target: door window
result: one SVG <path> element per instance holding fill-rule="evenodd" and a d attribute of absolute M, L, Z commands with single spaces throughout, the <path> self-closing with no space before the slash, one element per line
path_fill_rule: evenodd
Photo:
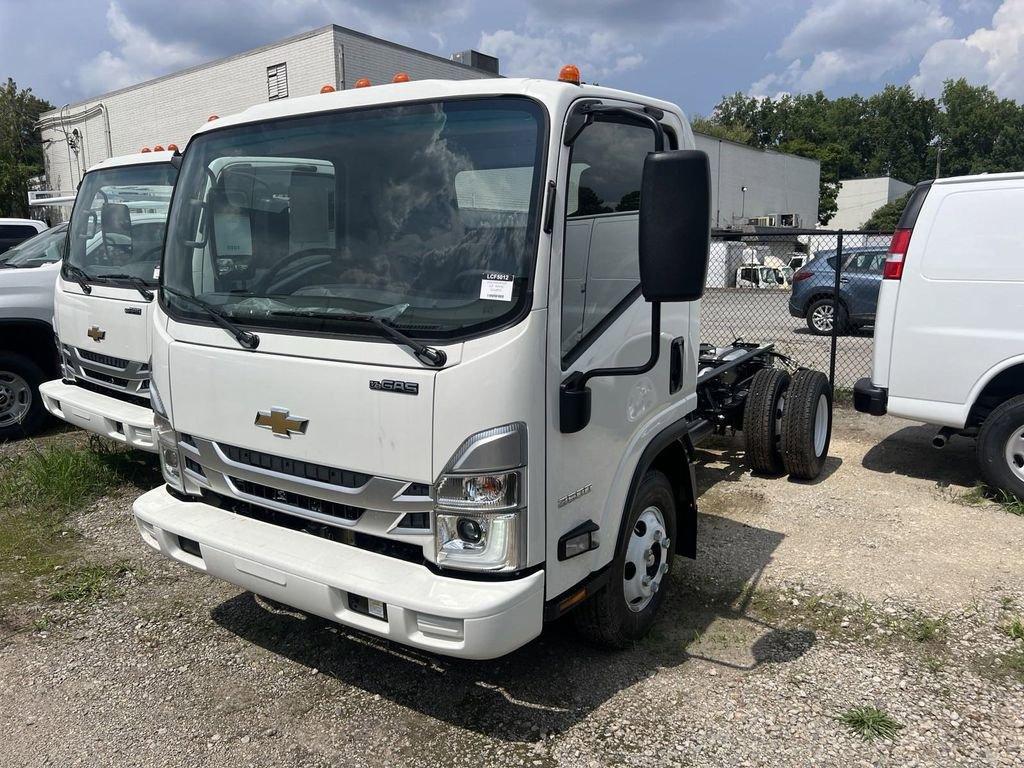
<path fill-rule="evenodd" d="M 575 141 L 571 151 L 567 196 L 562 289 L 561 348 L 563 359 L 571 355 L 604 319 L 628 306 L 639 285 L 638 250 L 638 216 L 643 168 L 646 155 L 655 150 L 655 136 L 651 128 L 631 122 L 599 120 L 585 129 Z"/>

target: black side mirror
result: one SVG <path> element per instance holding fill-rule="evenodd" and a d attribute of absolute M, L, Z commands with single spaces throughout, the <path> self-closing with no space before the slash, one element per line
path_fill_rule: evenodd
<path fill-rule="evenodd" d="M 694 150 L 676 150 L 650 153 L 646 158 L 643 172 L 639 221 L 639 269 L 642 295 L 649 302 L 682 302 L 698 300 L 703 295 L 707 271 L 710 233 L 710 168 L 706 153 Z"/>
<path fill-rule="evenodd" d="M 120 203 L 104 203 L 100 212 L 100 222 L 103 246 L 109 257 L 113 248 L 116 252 L 121 258 L 130 259 L 133 251 L 133 235 L 130 210 L 126 204 Z"/>

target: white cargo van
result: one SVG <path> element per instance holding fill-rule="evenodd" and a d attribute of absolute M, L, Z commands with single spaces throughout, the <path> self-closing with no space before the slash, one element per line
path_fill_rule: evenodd
<path fill-rule="evenodd" d="M 48 412 L 78 427 L 145 451 L 156 451 L 149 391 L 150 314 L 171 195 L 177 174 L 174 151 L 148 151 L 108 159 L 89 169 L 83 177 L 71 216 L 65 256 L 54 294 L 54 327 L 59 339 L 62 377 L 42 384 L 39 390 Z"/>
<path fill-rule="evenodd" d="M 185 147 L 168 226 L 153 324 L 152 397 L 165 485 L 140 496 L 132 507 L 145 544 L 192 568 L 350 627 L 434 652 L 473 658 L 499 657 L 539 635 L 544 621 L 573 610 L 584 633 L 607 646 L 627 647 L 646 632 L 663 600 L 673 555 L 696 556 L 697 523 L 691 446 L 712 429 L 744 428 L 752 466 L 805 479 L 819 474 L 828 449 L 831 404 L 827 378 L 819 372 L 782 370 L 769 344 L 701 345 L 698 334 L 710 228 L 710 168 L 678 106 L 648 97 L 579 83 L 570 70 L 564 82 L 523 79 L 402 82 L 263 104 L 204 125 Z"/>
<path fill-rule="evenodd" d="M 944 178 L 916 186 L 893 236 L 883 275 L 875 324 L 872 378 L 858 381 L 855 388 L 855 407 L 864 413 L 892 415 L 939 426 L 934 442 L 940 448 L 953 433 L 977 437 L 977 457 L 986 483 L 1024 498 L 1024 215 L 1024 172 Z"/>

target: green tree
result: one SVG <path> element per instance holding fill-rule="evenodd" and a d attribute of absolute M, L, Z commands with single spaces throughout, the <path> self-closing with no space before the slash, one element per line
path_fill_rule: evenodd
<path fill-rule="evenodd" d="M 29 178 L 43 172 L 44 167 L 42 143 L 35 125 L 41 113 L 53 107 L 49 103 L 33 95 L 30 89 L 19 89 L 13 79 L 8 78 L 6 84 L 0 87 L 0 216 L 28 216 L 27 194 Z"/>
<path fill-rule="evenodd" d="M 1020 170 L 1024 167 L 1024 108 L 1009 99 L 999 99 L 990 88 L 983 86 L 972 86 L 963 79 L 945 81 L 941 102 L 945 108 L 938 121 L 938 135 L 942 150 L 941 163 L 941 175 L 945 176 Z M 935 159 L 934 148 L 930 157 L 933 168 Z"/>
<path fill-rule="evenodd" d="M 909 199 L 908 193 L 876 209 L 864 224 L 863 229 L 889 232 L 895 229 Z"/>

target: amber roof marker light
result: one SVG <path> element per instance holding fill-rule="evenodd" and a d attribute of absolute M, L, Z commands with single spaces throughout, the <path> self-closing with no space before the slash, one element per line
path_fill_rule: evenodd
<path fill-rule="evenodd" d="M 365 78 L 359 78 L 354 84 L 354 88 L 360 88 L 369 87 L 372 85 L 370 79 L 363 77 Z"/>
<path fill-rule="evenodd" d="M 562 66 L 558 75 L 558 80 L 576 85 L 580 85 L 581 79 L 579 67 L 573 64 L 567 64 Z"/>
<path fill-rule="evenodd" d="M 324 94 L 331 93 L 336 91 L 336 89 L 333 85 L 329 84 L 324 84 L 320 90 L 320 94 Z"/>
<path fill-rule="evenodd" d="M 395 74 L 392 80 L 393 83 L 401 83 L 410 82 L 411 80 L 410 76 L 405 72 L 400 71 Z"/>

